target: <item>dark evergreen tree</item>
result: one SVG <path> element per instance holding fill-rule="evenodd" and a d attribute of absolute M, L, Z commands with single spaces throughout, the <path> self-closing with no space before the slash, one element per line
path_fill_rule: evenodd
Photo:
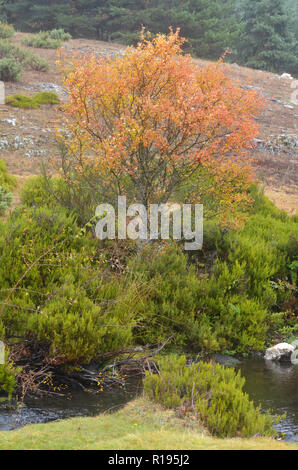
<path fill-rule="evenodd" d="M 291 30 L 291 17 L 284 0 L 249 0 L 242 4 L 242 20 L 245 25 L 241 34 L 237 50 L 237 54 L 241 63 L 254 68 L 278 72 L 290 72 L 298 75 L 297 44 L 297 40 Z"/>

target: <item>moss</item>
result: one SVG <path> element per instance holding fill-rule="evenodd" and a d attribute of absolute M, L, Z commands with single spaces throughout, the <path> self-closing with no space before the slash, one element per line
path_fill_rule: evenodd
<path fill-rule="evenodd" d="M 29 108 L 38 109 L 41 105 L 48 104 L 58 104 L 59 100 L 58 95 L 53 92 L 48 92 L 46 91 L 38 93 L 32 98 L 22 94 L 16 94 L 12 96 L 6 98 L 6 104 L 11 106 L 20 108 L 24 109 Z"/>
<path fill-rule="evenodd" d="M 42 92 L 38 93 L 34 96 L 34 101 L 38 103 L 39 105 L 46 104 L 57 104 L 59 103 L 59 99 L 56 93 L 47 91 Z"/>

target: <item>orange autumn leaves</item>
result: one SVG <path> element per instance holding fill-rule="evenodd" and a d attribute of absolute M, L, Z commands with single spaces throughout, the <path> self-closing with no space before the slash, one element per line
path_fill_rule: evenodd
<path fill-rule="evenodd" d="M 235 156 L 244 158 L 243 150 L 247 148 L 257 133 L 257 126 L 253 118 L 262 106 L 261 100 L 253 90 L 246 92 L 226 77 L 222 60 L 203 69 L 195 67 L 190 56 L 181 54 L 184 39 L 179 36 L 179 31 L 171 32 L 167 36 L 159 35 L 153 39 L 143 36 L 136 48 L 129 47 L 121 56 L 106 59 L 95 56 L 76 57 L 64 69 L 64 84 L 69 94 L 69 101 L 64 107 L 65 123 L 73 138 L 65 141 L 70 153 L 77 159 L 76 170 L 83 172 L 85 167 L 117 179 L 124 175 L 130 179 L 135 188 L 136 199 L 144 203 L 166 201 L 181 182 L 190 177 L 202 166 L 220 168 L 219 163 Z M 222 180 L 222 170 L 218 171 L 218 181 Z"/>

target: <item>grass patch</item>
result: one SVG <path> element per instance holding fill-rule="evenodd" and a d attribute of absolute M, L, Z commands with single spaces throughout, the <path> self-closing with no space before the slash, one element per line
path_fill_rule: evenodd
<path fill-rule="evenodd" d="M 56 93 L 44 91 L 44 92 L 37 93 L 34 97 L 29 97 L 25 95 L 21 94 L 16 94 L 12 96 L 6 98 L 6 104 L 15 107 L 23 109 L 29 108 L 38 109 L 41 105 L 50 104 L 59 104 L 59 99 Z"/>
<path fill-rule="evenodd" d="M 102 414 L 96 417 L 86 418 L 74 418 L 67 420 L 43 424 L 29 425 L 16 431 L 6 432 L 0 432 L 0 450 L 15 450 L 19 449 L 30 450 L 44 449 L 71 450 L 158 450 L 167 450 L 171 449 L 180 450 L 259 450 L 266 449 L 291 450 L 298 449 L 298 444 L 289 444 L 269 438 L 239 439 L 219 439 L 210 437 L 204 429 L 200 428 L 196 422 L 189 420 L 177 418 L 173 410 L 167 410 L 142 398 L 140 398 L 131 402 L 123 409 L 113 414 Z"/>

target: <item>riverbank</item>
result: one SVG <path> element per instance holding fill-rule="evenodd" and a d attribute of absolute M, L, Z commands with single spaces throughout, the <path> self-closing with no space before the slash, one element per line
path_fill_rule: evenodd
<path fill-rule="evenodd" d="M 96 417 L 88 418 L 76 418 L 44 424 L 29 425 L 16 431 L 8 431 L 0 432 L 0 450 L 7 450 L 95 450 L 180 450 L 260 450 L 264 449 L 293 450 L 298 450 L 298 444 L 290 444 L 272 439 L 263 438 L 245 439 L 218 439 L 209 436 L 207 432 L 192 419 L 183 419 L 176 417 L 174 411 L 165 409 L 143 398 L 138 398 L 127 405 L 119 411 L 113 414 L 102 414 Z"/>

